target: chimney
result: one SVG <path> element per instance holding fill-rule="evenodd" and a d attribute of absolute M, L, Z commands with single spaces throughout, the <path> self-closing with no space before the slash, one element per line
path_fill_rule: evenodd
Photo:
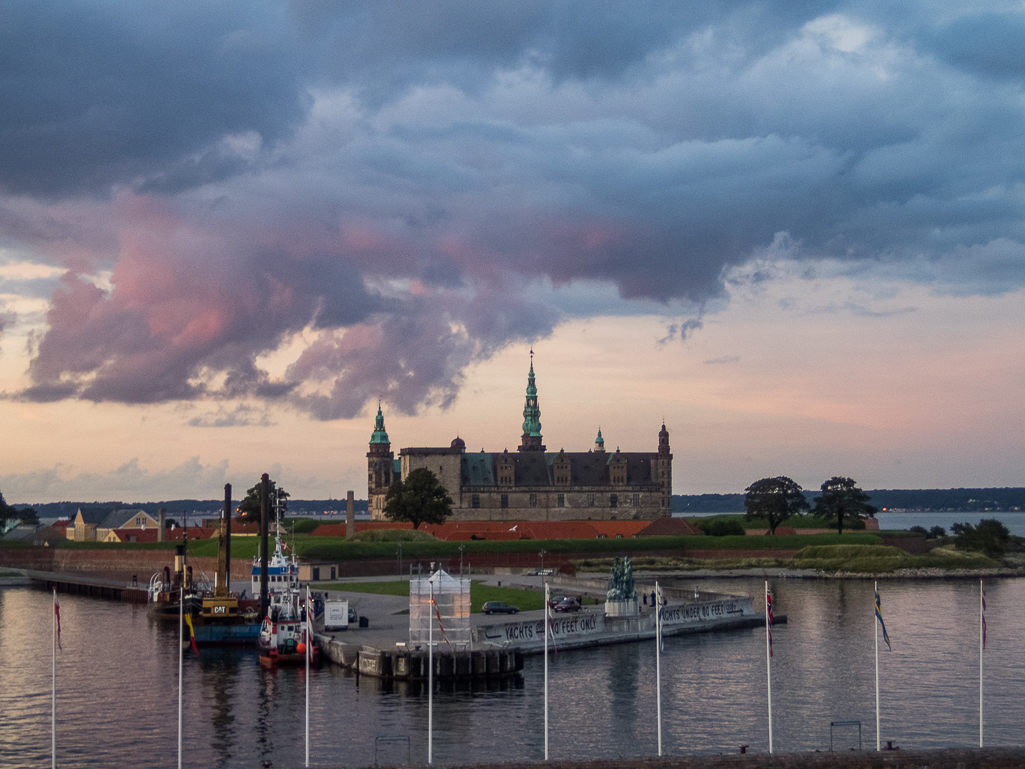
<path fill-rule="evenodd" d="M 356 534 L 354 512 L 354 492 L 350 489 L 347 493 L 346 504 L 346 538 L 351 539 Z"/>

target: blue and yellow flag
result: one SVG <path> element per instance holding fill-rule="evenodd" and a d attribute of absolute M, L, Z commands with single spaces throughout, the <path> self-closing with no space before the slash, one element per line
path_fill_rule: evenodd
<path fill-rule="evenodd" d="M 893 651 L 892 648 L 881 613 L 880 602 L 880 597 L 877 589 L 875 592 L 875 615 L 879 623 L 882 630 L 883 638 L 889 650 Z"/>

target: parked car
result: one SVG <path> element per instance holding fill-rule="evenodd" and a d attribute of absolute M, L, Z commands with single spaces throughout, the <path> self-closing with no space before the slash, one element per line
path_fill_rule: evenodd
<path fill-rule="evenodd" d="M 581 610 L 581 603 L 577 598 L 568 596 L 563 598 L 554 605 L 553 611 L 558 612 L 573 612 Z"/>
<path fill-rule="evenodd" d="M 484 604 L 482 608 L 483 613 L 488 615 L 504 613 L 507 614 L 514 614 L 519 612 L 519 608 L 510 604 L 498 601 L 489 601 Z"/>

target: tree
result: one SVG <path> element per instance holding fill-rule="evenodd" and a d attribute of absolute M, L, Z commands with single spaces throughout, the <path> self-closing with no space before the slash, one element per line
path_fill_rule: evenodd
<path fill-rule="evenodd" d="M 957 547 L 969 550 L 981 551 L 988 556 L 998 558 L 1004 555 L 1011 538 L 1009 529 L 1002 523 L 995 519 L 982 519 L 976 527 L 969 523 L 954 523 L 951 528 L 955 535 L 955 543 Z"/>
<path fill-rule="evenodd" d="M 39 522 L 37 511 L 32 507 L 28 507 L 18 510 L 13 510 L 14 515 L 24 524 L 38 524 Z"/>
<path fill-rule="evenodd" d="M 946 534 L 946 528 L 937 525 L 930 528 L 928 533 L 930 538 L 936 539 L 944 537 Z"/>
<path fill-rule="evenodd" d="M 410 472 L 406 478 L 395 483 L 388 490 L 384 512 L 385 516 L 394 521 L 407 521 L 413 523 L 415 531 L 422 523 L 437 524 L 444 523 L 446 518 L 451 515 L 452 500 L 444 487 L 440 485 L 436 476 L 427 468 L 419 468 Z"/>
<path fill-rule="evenodd" d="M 838 525 L 838 534 L 842 534 L 845 519 L 853 523 L 874 514 L 878 510 L 868 503 L 870 498 L 868 494 L 861 490 L 852 478 L 835 476 L 824 482 L 821 487 L 821 496 L 816 499 L 813 514 Z"/>
<path fill-rule="evenodd" d="M 774 478 L 765 478 L 757 481 L 747 488 L 744 503 L 747 511 L 746 520 L 761 519 L 766 520 L 773 536 L 778 525 L 794 515 L 810 507 L 802 492 L 802 487 L 790 478 L 782 476 Z"/>
<path fill-rule="evenodd" d="M 248 490 L 246 496 L 237 508 L 240 515 L 236 519 L 243 522 L 259 522 L 261 518 L 261 506 L 262 482 L 258 483 Z M 287 499 L 291 495 L 282 488 L 278 489 L 275 481 L 271 480 L 269 484 L 269 502 L 270 508 L 269 512 L 273 518 L 273 514 L 276 494 L 282 513 L 287 509 Z"/>
<path fill-rule="evenodd" d="M 0 492 L 0 525 L 8 519 L 16 515 L 17 511 L 12 507 L 7 504 L 3 496 L 2 492 Z"/>

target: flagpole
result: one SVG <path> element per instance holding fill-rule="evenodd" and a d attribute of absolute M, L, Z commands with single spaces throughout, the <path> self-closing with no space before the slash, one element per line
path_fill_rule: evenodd
<path fill-rule="evenodd" d="M 545 636 L 544 661 L 544 755 L 545 761 L 548 761 L 549 753 L 548 682 L 549 677 L 548 658 L 548 646 L 550 619 L 550 588 L 546 579 L 545 581 L 544 602 L 545 600 L 544 615 Z"/>
<path fill-rule="evenodd" d="M 309 768 L 310 762 L 310 659 L 312 652 L 313 637 L 312 632 L 310 593 L 309 583 L 307 584 L 306 613 L 306 657 L 305 661 L 306 669 L 306 690 L 305 694 L 306 698 L 305 750 L 305 766 Z"/>
<path fill-rule="evenodd" d="M 771 688 L 771 658 L 770 631 L 769 621 L 770 609 L 768 583 L 766 579 L 765 584 L 765 601 L 766 609 L 765 616 L 766 638 L 767 685 L 768 713 L 768 737 L 769 753 L 773 754 L 773 742 Z"/>
<path fill-rule="evenodd" d="M 979 659 L 979 747 L 983 748 L 983 654 L 985 646 L 985 619 L 984 615 L 985 609 L 985 603 L 983 583 L 982 577 L 980 580 L 980 615 L 979 640 L 980 644 Z"/>
<path fill-rule="evenodd" d="M 878 640 L 879 630 L 876 626 L 876 606 L 874 602 L 873 607 L 873 628 L 875 652 L 875 693 L 876 715 L 876 735 L 877 751 L 881 751 L 880 718 L 879 668 L 879 651 Z M 874 595 L 878 596 L 878 582 L 874 582 Z"/>
<path fill-rule="evenodd" d="M 656 604 L 656 646 L 657 716 L 658 756 L 662 757 L 662 724 L 661 691 L 660 656 L 662 640 L 662 606 L 659 599 Z M 661 597 L 661 592 L 656 579 L 656 596 Z"/>
<path fill-rule="evenodd" d="M 52 768 L 56 769 L 56 663 L 57 641 L 57 600 L 56 589 L 54 586 L 53 591 L 52 643 L 52 707 L 51 742 Z"/>
<path fill-rule="evenodd" d="M 432 764 L 433 754 L 433 630 L 434 612 L 435 608 L 434 603 L 433 577 L 429 580 L 430 590 L 430 609 L 429 642 L 429 675 L 428 679 L 429 689 L 429 708 L 428 731 L 428 764 Z"/>
<path fill-rule="evenodd" d="M 178 769 L 182 769 L 183 753 L 182 744 L 183 703 L 182 694 L 183 668 L 183 642 L 185 587 L 184 573 L 183 571 L 180 589 L 180 597 L 179 638 L 178 695 Z"/>

